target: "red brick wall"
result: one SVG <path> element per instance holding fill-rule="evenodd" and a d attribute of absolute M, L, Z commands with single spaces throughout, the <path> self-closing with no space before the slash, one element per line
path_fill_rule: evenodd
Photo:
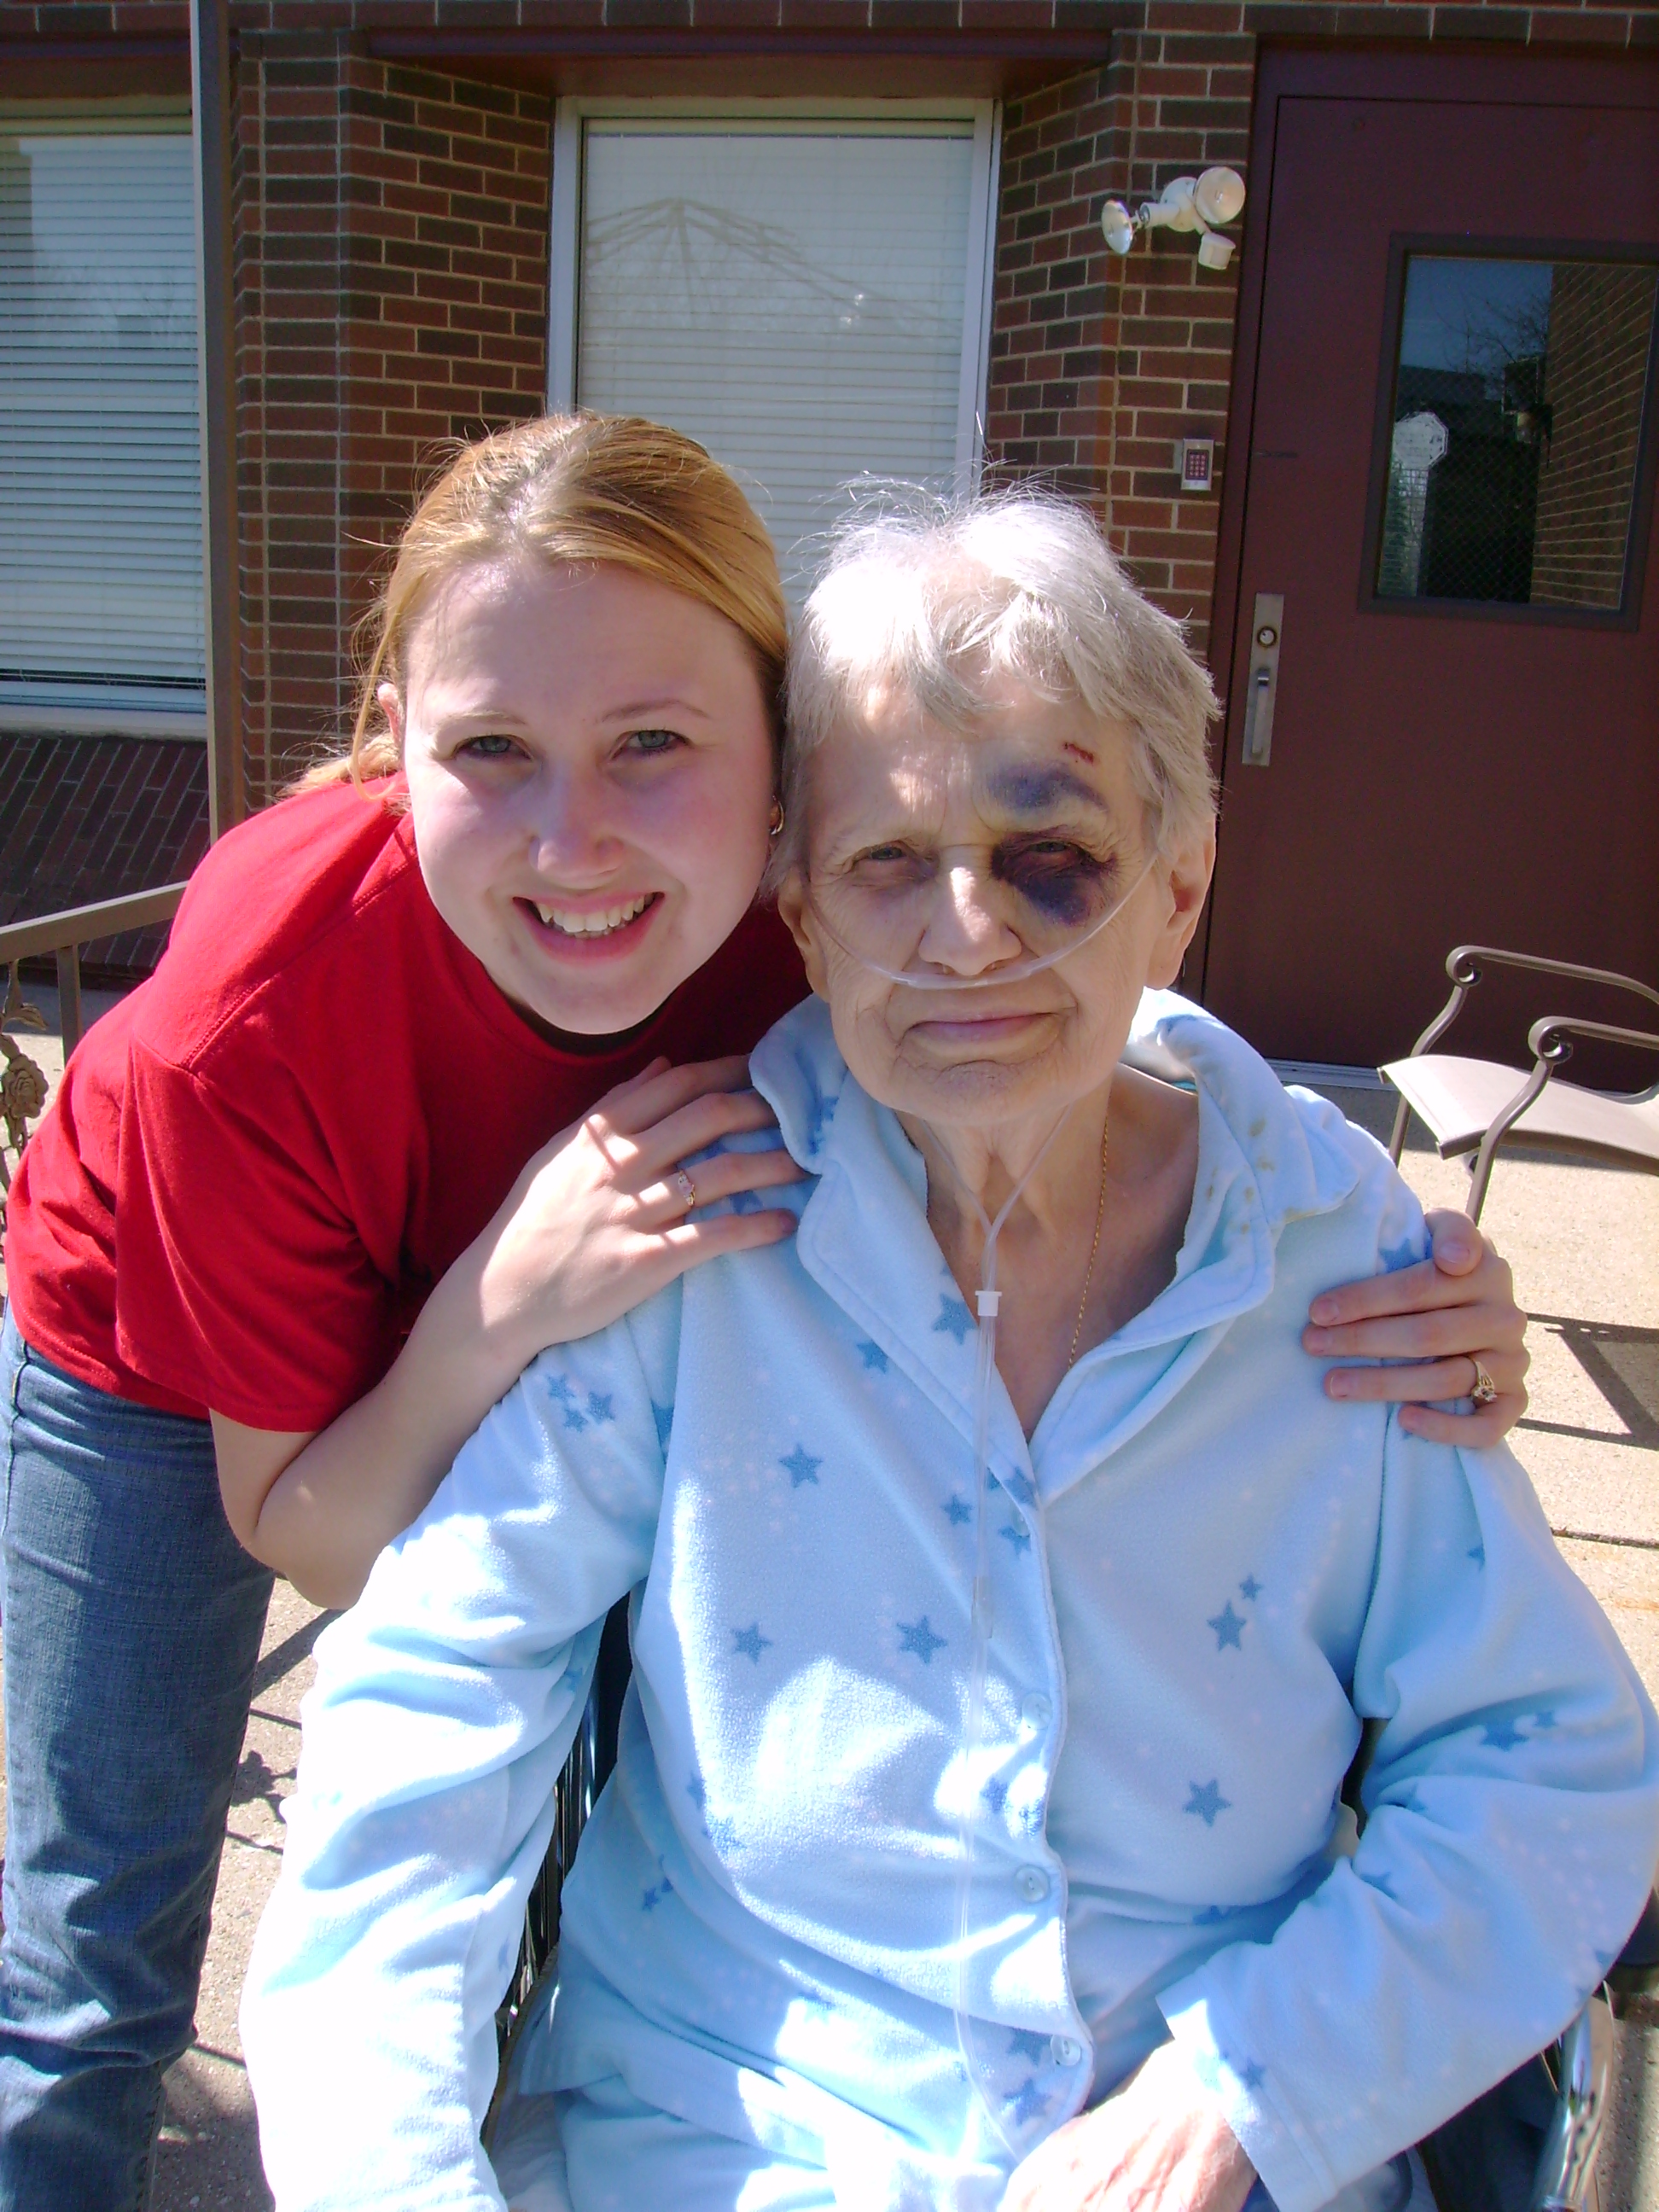
<path fill-rule="evenodd" d="M 207 848 L 208 836 L 206 750 L 199 741 L 0 733 L 0 924 L 139 891 L 187 876 Z M 82 951 L 88 975 L 148 971 L 168 934 L 163 926 L 88 945 Z"/>
<path fill-rule="evenodd" d="M 1619 606 L 1624 578 L 1631 503 L 1636 480 L 1656 280 L 1651 267 L 1568 262 L 1556 267 L 1549 308 L 1547 398 L 1556 425 L 1542 443 L 1530 588 L 1534 601 L 1608 609 Z"/>
<path fill-rule="evenodd" d="M 997 462 L 1090 497 L 1137 578 L 1161 604 L 1189 620 L 1194 645 L 1207 647 L 1239 264 L 1222 274 L 1200 268 L 1193 237 L 1151 232 L 1122 259 L 1106 249 L 1098 218 L 1109 196 L 1138 205 L 1171 177 L 1221 161 L 1246 170 L 1254 42 L 1238 34 L 1166 35 L 1126 35 L 1113 65 L 1012 104 L 1006 115 L 987 441 Z M 1174 443 L 1184 435 L 1217 439 L 1216 493 L 1180 497 Z"/>
<path fill-rule="evenodd" d="M 238 294 L 241 520 L 244 540 L 245 708 L 250 799 L 257 804 L 349 725 L 354 701 L 352 633 L 416 489 L 451 441 L 539 411 L 544 393 L 550 110 L 544 98 L 434 71 L 404 70 L 352 52 L 342 40 L 246 36 L 238 77 Z"/>

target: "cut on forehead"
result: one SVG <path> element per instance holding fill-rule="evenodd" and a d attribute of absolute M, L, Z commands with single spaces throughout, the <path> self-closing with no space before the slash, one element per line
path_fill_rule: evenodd
<path fill-rule="evenodd" d="M 1060 499 L 1020 489 L 951 503 L 915 496 L 856 523 L 840 537 L 799 623 L 790 659 L 783 787 L 789 823 L 779 866 L 799 865 L 811 757 L 844 723 L 860 720 L 872 695 L 905 696 L 932 720 L 967 732 L 979 726 L 1012 681 L 1047 701 L 1077 701 L 1103 738 L 1116 742 L 1127 730 L 1132 775 L 1161 838 L 1182 842 L 1206 832 L 1214 811 L 1206 735 L 1217 706 L 1207 674 L 1187 648 L 1180 624 L 1136 592 L 1085 509 Z"/>

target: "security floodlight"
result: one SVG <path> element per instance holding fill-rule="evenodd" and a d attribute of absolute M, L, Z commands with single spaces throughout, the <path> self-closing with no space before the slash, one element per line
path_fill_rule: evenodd
<path fill-rule="evenodd" d="M 1203 222 L 1210 225 L 1224 225 L 1233 222 L 1243 208 L 1246 194 L 1243 180 L 1235 170 L 1223 167 L 1207 168 L 1197 179 L 1194 196 L 1197 210 Z"/>
<path fill-rule="evenodd" d="M 1139 211 L 1139 223 L 1142 228 L 1170 227 L 1182 232 L 1203 228 L 1196 206 L 1197 180 L 1190 177 L 1179 177 L 1168 183 L 1156 203 L 1144 203 Z"/>
<path fill-rule="evenodd" d="M 1102 210 L 1102 230 L 1109 251 L 1121 257 L 1130 251 L 1136 232 L 1160 228 L 1200 234 L 1198 258 L 1201 265 L 1218 271 L 1229 266 L 1235 249 L 1234 242 L 1218 235 L 1211 226 L 1230 223 L 1241 213 L 1247 192 L 1243 179 L 1232 169 L 1217 166 L 1196 177 L 1178 177 L 1168 182 L 1156 202 L 1144 202 L 1133 215 L 1123 201 L 1108 200 Z"/>
<path fill-rule="evenodd" d="M 1136 228 L 1135 221 L 1126 204 L 1120 200 L 1109 200 L 1103 210 L 1102 224 L 1107 246 L 1118 256 L 1127 255 L 1133 243 Z"/>

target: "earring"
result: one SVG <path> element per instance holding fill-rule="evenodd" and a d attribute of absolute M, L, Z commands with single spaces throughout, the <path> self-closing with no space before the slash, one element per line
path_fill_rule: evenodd
<path fill-rule="evenodd" d="M 781 801 L 775 798 L 769 819 L 769 837 L 775 841 L 780 836 L 785 825 L 785 812 Z"/>

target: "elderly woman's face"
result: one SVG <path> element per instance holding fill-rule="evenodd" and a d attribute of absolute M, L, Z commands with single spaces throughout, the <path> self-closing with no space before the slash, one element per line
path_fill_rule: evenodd
<path fill-rule="evenodd" d="M 1129 732 L 1092 717 L 1080 703 L 1044 699 L 1008 678 L 990 684 L 977 727 L 966 736 L 928 719 L 906 695 L 877 693 L 812 756 L 807 873 L 787 884 L 779 902 L 802 945 L 813 988 L 828 1001 L 838 1043 L 854 1076 L 881 1103 L 935 1121 L 985 1126 L 1081 1097 L 1107 1079 L 1126 1041 L 1141 989 L 1173 981 L 1200 909 L 1213 848 L 1158 854 L 1132 775 Z M 1063 959 L 1033 974 L 1030 961 L 1069 947 Z"/>

